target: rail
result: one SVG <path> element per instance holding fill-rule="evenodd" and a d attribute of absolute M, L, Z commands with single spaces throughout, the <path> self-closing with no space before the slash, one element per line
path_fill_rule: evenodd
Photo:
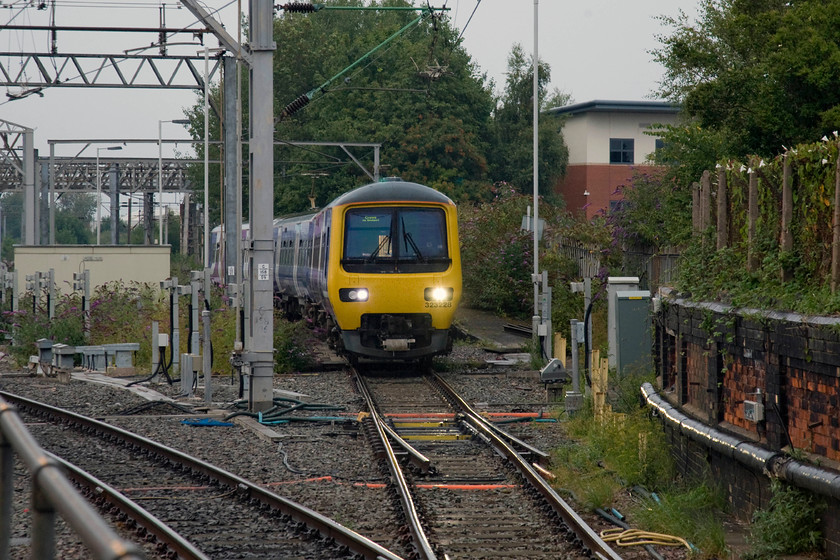
<path fill-rule="evenodd" d="M 507 439 L 499 433 L 497 429 L 473 410 L 442 377 L 432 374 L 431 379 L 432 383 L 439 388 L 444 396 L 455 408 L 460 410 L 464 420 L 503 457 L 507 458 L 530 484 L 545 500 L 575 534 L 580 541 L 600 560 L 621 560 L 621 557 L 606 544 L 555 491 L 542 477 L 531 464 L 524 460 L 521 454 L 515 450 Z"/>
<path fill-rule="evenodd" d="M 432 546 L 429 542 L 413 500 L 408 484 L 401 470 L 397 459 L 386 433 L 391 433 L 385 429 L 386 424 L 376 409 L 373 398 L 361 375 L 353 368 L 355 378 L 359 390 L 365 400 L 370 416 L 374 423 L 381 443 L 387 456 L 387 462 L 392 478 L 392 482 L 397 493 L 402 506 L 406 521 L 415 549 L 416 557 L 422 560 L 438 560 Z"/>
<path fill-rule="evenodd" d="M 330 538 L 367 560 L 402 560 L 401 558 L 373 541 L 302 505 L 280 496 L 232 473 L 172 448 L 109 424 L 65 410 L 43 404 L 23 397 L 0 391 L 0 399 L 12 400 L 22 407 L 26 407 L 62 420 L 63 422 L 105 434 L 112 438 L 124 441 L 137 449 L 146 451 L 162 460 L 183 466 L 194 474 L 203 476 L 228 488 L 236 489 L 241 497 L 252 500 L 289 516 L 293 520 L 317 531 L 326 538 Z M 147 529 L 164 542 L 167 536 L 151 525 Z M 106 558 L 134 560 L 133 557 L 111 556 Z M 37 559 L 49 557 L 32 556 Z"/>
<path fill-rule="evenodd" d="M 60 464 L 43 450 L 29 432 L 13 406 L 0 396 L 0 558 L 10 558 L 13 510 L 14 470 L 14 457 L 16 453 L 31 475 L 31 558 L 44 560 L 55 558 L 55 516 L 57 512 L 91 552 L 94 558 L 101 560 L 138 560 L 146 558 L 141 549 L 133 543 L 121 539 L 80 494 L 65 475 Z"/>

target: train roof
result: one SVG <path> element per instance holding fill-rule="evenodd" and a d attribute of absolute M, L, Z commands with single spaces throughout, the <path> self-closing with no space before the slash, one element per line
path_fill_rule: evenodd
<path fill-rule="evenodd" d="M 454 204 L 450 198 L 430 187 L 416 183 L 403 181 L 399 178 L 392 177 L 384 179 L 379 182 L 369 184 L 359 187 L 340 196 L 331 202 L 329 206 L 334 206 L 358 203 L 365 203 L 389 201 L 424 202 L 431 202 L 445 204 Z"/>

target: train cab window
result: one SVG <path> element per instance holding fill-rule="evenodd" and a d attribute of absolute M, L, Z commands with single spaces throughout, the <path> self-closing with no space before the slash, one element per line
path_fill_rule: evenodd
<path fill-rule="evenodd" d="M 346 232 L 344 257 L 348 259 L 367 259 L 386 258 L 391 256 L 391 249 L 390 245 L 392 209 L 380 209 L 355 209 L 347 212 L 345 226 Z"/>
<path fill-rule="evenodd" d="M 347 272 L 377 272 L 386 273 L 437 272 L 446 270 L 451 262 L 448 256 L 446 233 L 446 218 L 443 210 L 436 208 L 404 207 L 351 208 L 345 215 L 345 239 L 342 263 Z"/>

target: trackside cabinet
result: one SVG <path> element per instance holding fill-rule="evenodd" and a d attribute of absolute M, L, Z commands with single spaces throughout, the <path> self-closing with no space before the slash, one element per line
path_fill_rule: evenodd
<path fill-rule="evenodd" d="M 619 375 L 635 372 L 649 370 L 652 366 L 651 303 L 650 291 L 633 290 L 616 292 L 616 336 L 617 342 L 615 351 L 616 355 L 616 369 Z"/>

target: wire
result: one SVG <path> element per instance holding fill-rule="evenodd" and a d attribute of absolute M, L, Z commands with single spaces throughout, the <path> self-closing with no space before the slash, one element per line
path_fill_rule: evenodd
<path fill-rule="evenodd" d="M 462 29 L 460 33 L 455 42 L 456 46 L 460 40 L 463 36 L 466 29 L 471 21 L 477 10 L 482 0 L 477 0 L 476 4 L 466 23 Z"/>

